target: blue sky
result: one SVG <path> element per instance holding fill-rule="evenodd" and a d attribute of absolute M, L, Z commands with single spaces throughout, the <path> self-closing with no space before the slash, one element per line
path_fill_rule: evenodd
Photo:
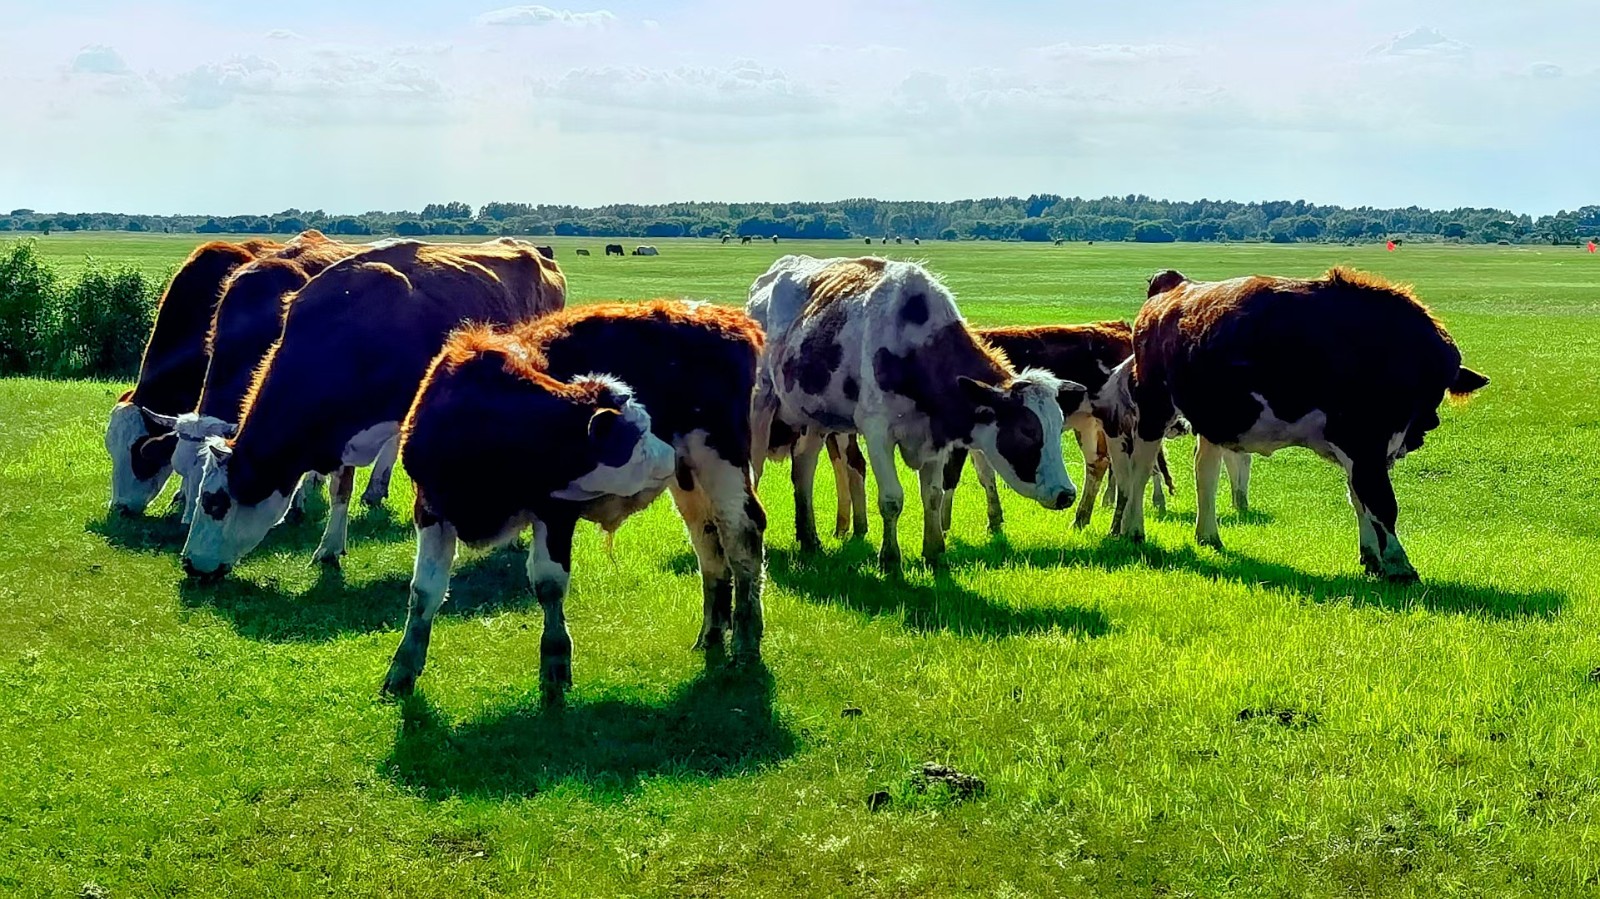
<path fill-rule="evenodd" d="M 630 2 L 554 6 L 412 0 L 249 3 L 0 0 L 0 118 L 12 136 L 0 142 L 0 207 L 209 213 L 268 212 L 292 206 L 342 211 L 407 208 L 449 199 L 572 203 L 830 199 L 855 196 L 938 199 L 1040 192 L 1241 199 L 1296 198 L 1351 205 L 1500 206 L 1540 214 L 1600 200 L 1600 7 L 1575 0 L 1488 3 L 1334 0 L 1318 3 L 1051 3 L 1023 0 L 972 3 L 875 0 Z"/>

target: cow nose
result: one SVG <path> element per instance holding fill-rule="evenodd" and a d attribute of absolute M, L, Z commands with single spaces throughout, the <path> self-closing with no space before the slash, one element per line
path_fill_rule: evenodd
<path fill-rule="evenodd" d="M 201 571 L 193 563 L 191 559 L 184 557 L 182 563 L 185 573 L 191 578 L 203 583 L 210 583 L 220 580 L 229 573 L 231 567 L 226 564 L 219 564 L 217 568 L 210 572 Z"/>
<path fill-rule="evenodd" d="M 1072 506 L 1076 499 L 1076 493 L 1072 490 L 1064 490 L 1056 495 L 1053 508 L 1056 510 L 1063 510 Z"/>

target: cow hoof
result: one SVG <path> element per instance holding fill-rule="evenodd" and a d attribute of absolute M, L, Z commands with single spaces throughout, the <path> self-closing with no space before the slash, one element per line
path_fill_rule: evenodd
<path fill-rule="evenodd" d="M 1391 584 L 1398 585 L 1409 585 L 1418 583 L 1421 579 L 1415 570 L 1405 569 L 1387 572 L 1383 572 L 1382 577 Z"/>
<path fill-rule="evenodd" d="M 841 525 L 836 527 L 834 533 L 834 537 L 836 540 L 843 541 L 849 538 L 851 534 L 850 528 L 846 525 Z"/>
<path fill-rule="evenodd" d="M 799 551 L 804 554 L 813 554 L 820 553 L 822 548 L 820 539 L 813 535 L 808 537 L 800 537 L 798 540 Z"/>
<path fill-rule="evenodd" d="M 1197 536 L 1197 543 L 1201 546 L 1207 547 L 1221 552 L 1224 548 L 1223 543 L 1219 536 Z"/>
<path fill-rule="evenodd" d="M 319 548 L 313 557 L 312 564 L 338 568 L 342 566 L 342 558 L 345 552 L 328 549 Z"/>
<path fill-rule="evenodd" d="M 410 696 L 414 693 L 417 673 L 396 665 L 391 665 L 381 689 L 383 694 L 396 697 L 405 697 Z"/>
<path fill-rule="evenodd" d="M 902 559 L 899 553 L 881 553 L 879 558 L 880 568 L 885 575 L 897 576 L 901 573 L 902 563 Z"/>
<path fill-rule="evenodd" d="M 364 493 L 361 498 L 362 505 L 369 510 L 379 510 L 383 508 L 388 494 L 386 493 L 371 495 Z"/>
<path fill-rule="evenodd" d="M 708 629 L 702 631 L 692 646 L 692 650 L 706 652 L 722 652 L 724 647 L 724 635 L 722 629 Z"/>

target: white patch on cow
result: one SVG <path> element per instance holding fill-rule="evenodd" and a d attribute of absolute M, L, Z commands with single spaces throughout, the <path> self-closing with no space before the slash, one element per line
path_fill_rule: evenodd
<path fill-rule="evenodd" d="M 1064 420 L 1057 398 L 1062 381 L 1044 370 L 1030 369 L 1019 374 L 1013 383 L 1013 388 L 1021 394 L 1026 409 L 1038 418 L 1044 434 L 1039 463 L 1032 481 L 1024 481 L 998 448 L 999 431 L 995 423 L 983 424 L 974 429 L 973 444 L 993 466 L 996 472 L 1013 490 L 1051 509 L 1065 508 L 1075 501 L 1077 491 L 1066 469 L 1061 446 Z"/>
<path fill-rule="evenodd" d="M 548 549 L 549 531 L 548 526 L 543 522 L 536 519 L 532 523 L 533 535 L 526 566 L 526 572 L 531 585 L 536 589 L 542 584 L 554 585 L 562 596 L 566 594 L 570 580 L 570 571 L 552 559 Z"/>
<path fill-rule="evenodd" d="M 127 510 L 133 512 L 143 512 L 161 491 L 171 473 L 171 465 L 162 467 L 153 478 L 141 480 L 136 476 L 133 466 L 133 454 L 138 440 L 150 434 L 139 407 L 129 402 L 119 402 L 113 409 L 109 419 L 104 444 L 112 462 L 112 485 L 110 508 Z"/>
<path fill-rule="evenodd" d="M 379 456 L 389 442 L 397 438 L 399 433 L 399 423 L 391 421 L 371 426 L 358 433 L 347 442 L 341 453 L 341 464 L 350 466 L 363 467 L 372 464 Z"/>
<path fill-rule="evenodd" d="M 1324 458 L 1335 461 L 1339 458 L 1338 450 L 1327 441 L 1325 434 L 1327 415 L 1322 411 L 1315 408 L 1297 420 L 1287 421 L 1277 416 L 1266 399 L 1260 393 L 1251 393 L 1252 397 L 1262 406 L 1262 411 L 1250 428 L 1233 440 L 1222 444 L 1225 448 L 1238 452 L 1249 452 L 1269 456 L 1279 449 L 1292 446 L 1299 446 L 1309 448 Z"/>
<path fill-rule="evenodd" d="M 207 442 L 203 458 L 200 491 L 200 508 L 196 510 L 182 554 L 186 569 L 199 574 L 211 574 L 230 567 L 258 545 L 272 527 L 282 519 L 289 505 L 290 497 L 277 491 L 259 504 L 247 506 L 234 500 L 229 489 L 227 460 L 231 452 L 218 437 Z M 227 496 L 227 508 L 220 518 L 206 508 L 206 496 Z"/>
<path fill-rule="evenodd" d="M 191 411 L 177 417 L 176 422 L 177 443 L 173 458 L 174 471 L 181 479 L 180 489 L 184 500 L 183 522 L 188 524 L 192 521 L 202 475 L 202 457 L 205 441 L 211 437 L 229 437 L 237 429 L 237 425 L 212 416 L 204 416 Z"/>
<path fill-rule="evenodd" d="M 642 405 L 630 398 L 623 405 L 621 411 L 624 420 L 638 428 L 642 437 L 636 442 L 630 457 L 623 465 L 615 467 L 600 465 L 552 494 L 553 498 L 583 502 L 610 496 L 630 496 L 663 486 L 673 473 L 675 465 L 674 449 L 650 432 L 651 423 L 648 413 Z"/>

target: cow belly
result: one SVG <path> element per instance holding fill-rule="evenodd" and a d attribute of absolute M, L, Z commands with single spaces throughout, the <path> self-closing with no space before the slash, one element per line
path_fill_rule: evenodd
<path fill-rule="evenodd" d="M 1219 439 L 1212 441 L 1232 451 L 1270 455 L 1282 448 L 1293 446 L 1305 447 L 1332 461 L 1338 461 L 1336 451 L 1326 438 L 1327 416 L 1321 409 L 1314 409 L 1296 420 L 1286 420 L 1275 414 L 1270 405 L 1260 394 L 1251 394 L 1263 408 L 1255 422 L 1243 432 L 1230 439 Z"/>

